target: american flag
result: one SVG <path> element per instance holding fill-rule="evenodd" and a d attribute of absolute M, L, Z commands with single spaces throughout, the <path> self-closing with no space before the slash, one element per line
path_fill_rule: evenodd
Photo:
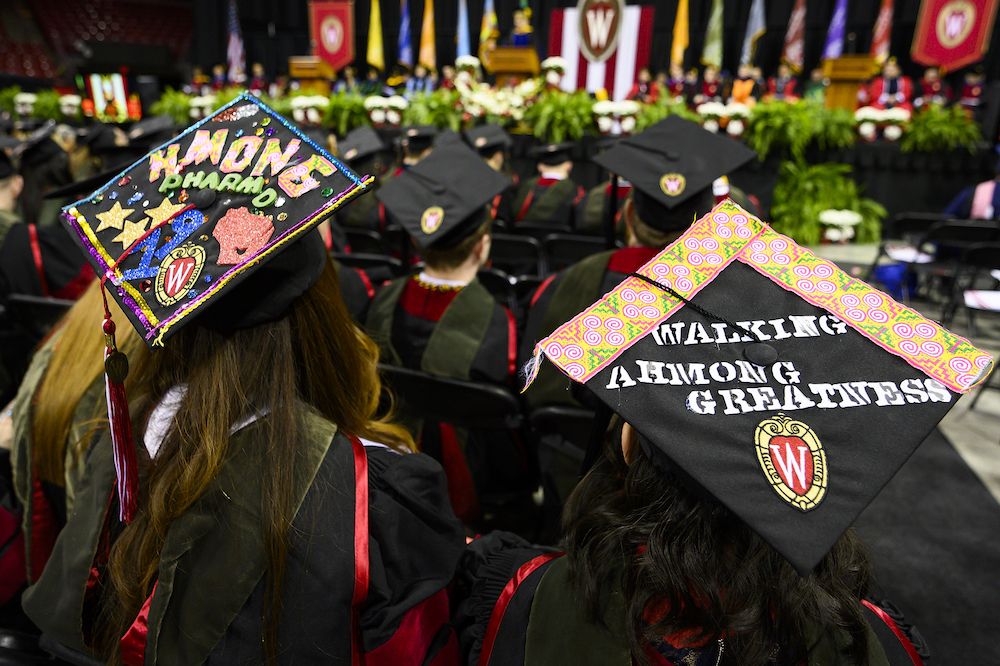
<path fill-rule="evenodd" d="M 227 60 L 228 68 L 228 78 L 231 83 L 241 83 L 246 80 L 245 67 L 245 55 L 242 34 L 239 22 L 236 0 L 229 0 Z"/>

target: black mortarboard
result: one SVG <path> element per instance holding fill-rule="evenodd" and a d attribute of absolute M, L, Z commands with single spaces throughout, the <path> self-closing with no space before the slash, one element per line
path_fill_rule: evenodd
<path fill-rule="evenodd" d="M 16 149 L 21 146 L 23 142 L 18 138 L 8 134 L 0 132 L 0 151 L 10 148 Z"/>
<path fill-rule="evenodd" d="M 409 150 L 410 153 L 421 153 L 428 148 L 434 145 L 434 138 L 439 133 L 436 127 L 429 125 L 424 125 L 420 126 L 410 126 L 401 128 L 397 142 L 401 148 Z"/>
<path fill-rule="evenodd" d="M 95 192 L 111 179 L 125 170 L 132 163 L 122 163 L 113 168 L 81 180 L 50 190 L 43 195 L 43 199 L 63 199 L 69 197 L 78 199 Z"/>
<path fill-rule="evenodd" d="M 46 162 L 63 150 L 55 141 L 50 138 L 55 128 L 55 121 L 48 121 L 33 131 L 18 148 L 17 152 L 20 156 L 21 166 L 35 166 Z"/>
<path fill-rule="evenodd" d="M 672 115 L 640 133 L 623 139 L 612 148 L 593 158 L 594 162 L 631 182 L 634 186 L 633 197 L 639 217 L 646 224 L 665 233 L 685 228 L 710 209 L 713 203 L 712 184 L 716 178 L 730 173 L 751 160 L 756 154 L 741 143 L 705 130 L 696 123 Z"/>
<path fill-rule="evenodd" d="M 532 148 L 529 152 L 530 156 L 536 159 L 540 164 L 547 165 L 558 165 L 570 160 L 575 144 L 571 142 L 565 142 L 554 144 L 547 144 Z"/>
<path fill-rule="evenodd" d="M 376 131 L 369 126 L 361 126 L 348 133 L 343 140 L 339 142 L 338 149 L 343 159 L 350 164 L 361 160 L 386 149 L 386 145 Z"/>
<path fill-rule="evenodd" d="M 318 277 L 326 258 L 312 247 L 319 234 L 309 233 L 328 215 L 365 188 L 370 179 L 363 181 L 285 120 L 252 96 L 245 93 L 117 175 L 87 199 L 63 209 L 73 235 L 79 240 L 98 276 L 109 276 L 107 286 L 147 343 L 156 347 L 192 318 L 231 330 L 265 321 L 279 314 Z M 280 266 L 290 261 L 295 270 Z"/>
<path fill-rule="evenodd" d="M 0 180 L 5 179 L 18 172 L 9 156 L 4 151 L 0 150 Z"/>
<path fill-rule="evenodd" d="M 399 221 L 421 247 L 439 249 L 454 247 L 481 225 L 485 219 L 484 206 L 511 184 L 508 179 L 491 168 L 475 153 L 462 144 L 450 144 L 438 148 L 429 156 L 381 187 L 376 194 L 395 219 Z"/>
<path fill-rule="evenodd" d="M 144 145 L 151 145 L 169 140 L 176 130 L 173 120 L 170 115 L 157 115 L 140 120 L 133 124 L 128 133 L 129 140 Z"/>
<path fill-rule="evenodd" d="M 509 134 L 501 126 L 493 124 L 485 124 L 466 130 L 464 134 L 466 142 L 475 150 L 484 156 L 489 156 L 500 150 L 505 150 L 512 145 L 512 140 Z"/>
<path fill-rule="evenodd" d="M 446 128 L 439 131 L 433 140 L 433 144 L 436 148 L 451 143 L 457 143 L 462 144 L 463 140 L 460 134 L 451 128 Z"/>
<path fill-rule="evenodd" d="M 536 356 L 543 354 L 634 427 L 653 462 L 700 493 L 706 493 L 741 518 L 806 577 L 963 394 L 988 375 L 993 357 L 784 237 L 728 200 L 693 225 L 676 241 L 611 292 L 537 345 Z"/>

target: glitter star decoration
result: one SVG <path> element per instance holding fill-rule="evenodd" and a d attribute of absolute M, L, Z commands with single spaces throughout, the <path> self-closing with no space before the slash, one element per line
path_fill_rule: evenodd
<path fill-rule="evenodd" d="M 111 228 L 121 230 L 126 219 L 130 214 L 134 212 L 134 209 L 123 209 L 119 200 L 115 202 L 111 209 L 103 213 L 99 213 L 95 216 L 100 220 L 100 224 L 96 230 L 98 232 Z"/>
<path fill-rule="evenodd" d="M 179 204 L 175 204 L 165 197 L 157 207 L 148 209 L 144 212 L 150 219 L 151 227 L 157 226 L 170 218 L 186 207 L 183 203 Z"/>
<path fill-rule="evenodd" d="M 121 233 L 113 239 L 113 242 L 121 242 L 123 250 L 128 248 L 146 232 L 146 220 L 139 222 L 132 222 L 125 220 Z"/>

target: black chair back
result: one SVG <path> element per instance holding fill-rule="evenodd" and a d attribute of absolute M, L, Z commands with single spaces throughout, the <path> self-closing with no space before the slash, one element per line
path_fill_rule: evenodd
<path fill-rule="evenodd" d="M 503 234 L 493 234 L 490 255 L 490 264 L 505 271 L 510 274 L 525 274 L 539 276 L 547 275 L 548 270 L 542 243 L 533 237 Z"/>
<path fill-rule="evenodd" d="M 562 269 L 596 253 L 603 252 L 606 248 L 606 243 L 603 238 L 573 234 L 556 233 L 548 235 L 543 242 L 550 269 L 554 271 Z"/>
<path fill-rule="evenodd" d="M 594 412 L 589 410 L 564 406 L 546 406 L 534 410 L 529 417 L 529 422 L 533 432 L 539 437 L 538 442 L 540 446 L 548 446 L 577 460 L 582 464 L 590 438 L 595 416 Z M 558 439 L 544 437 L 551 434 L 561 435 Z"/>
<path fill-rule="evenodd" d="M 976 244 L 991 243 L 1000 241 L 1000 225 L 993 221 L 977 220 L 946 220 L 934 224 L 927 232 L 921 241 L 920 247 L 929 243 L 934 243 L 942 247 L 953 248 L 965 250 Z"/>
<path fill-rule="evenodd" d="M 936 213 L 904 212 L 896 215 L 884 226 L 882 234 L 883 240 L 893 239 L 907 241 L 912 243 L 917 241 L 936 224 L 953 218 L 945 215 Z"/>
<path fill-rule="evenodd" d="M 477 276 L 479 280 L 483 285 L 498 302 L 508 307 L 509 309 L 514 310 L 517 304 L 514 286 L 515 279 L 502 270 L 492 267 L 485 267 L 480 270 Z"/>
<path fill-rule="evenodd" d="M 560 233 L 569 234 L 573 232 L 572 228 L 567 225 L 542 225 L 520 224 L 513 227 L 512 234 L 531 237 L 542 242 L 548 236 L 554 233 Z"/>
<path fill-rule="evenodd" d="M 378 232 L 368 229 L 361 229 L 349 227 L 344 227 L 347 242 L 350 247 L 352 252 L 368 254 L 384 254 L 384 242 L 382 237 Z"/>
<path fill-rule="evenodd" d="M 339 253 L 331 253 L 332 257 L 344 265 L 364 270 L 380 277 L 384 274 L 389 278 L 403 276 L 406 272 L 406 268 L 399 259 L 385 255 L 360 253 L 343 254 Z"/>
<path fill-rule="evenodd" d="M 423 372 L 379 363 L 379 369 L 387 385 L 400 397 L 407 409 L 430 421 L 450 424 L 455 427 L 471 429 L 515 429 L 521 427 L 524 419 L 518 401 L 511 392 L 500 387 L 481 383 L 449 379 L 435 376 Z"/>

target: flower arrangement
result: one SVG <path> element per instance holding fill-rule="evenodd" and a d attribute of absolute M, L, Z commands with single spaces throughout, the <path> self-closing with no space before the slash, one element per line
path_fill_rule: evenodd
<path fill-rule="evenodd" d="M 321 110 L 325 110 L 330 105 L 330 101 L 328 97 L 320 95 L 298 95 L 291 98 L 291 106 L 292 116 L 296 123 L 313 126 L 321 124 L 323 117 Z"/>
<path fill-rule="evenodd" d="M 211 114 L 216 105 L 217 97 L 214 95 L 199 96 L 191 97 L 189 101 L 189 114 L 191 119 L 199 120 Z"/>
<path fill-rule="evenodd" d="M 598 129 L 601 134 L 610 134 L 614 128 L 614 122 L 617 118 L 622 133 L 629 134 L 636 130 L 637 116 L 642 108 L 641 104 L 635 101 L 629 100 L 617 101 L 603 100 L 593 103 L 593 111 Z"/>
<path fill-rule="evenodd" d="M 567 60 L 559 56 L 551 56 L 542 61 L 540 65 L 541 72 L 546 72 L 551 70 L 557 72 L 561 75 L 564 75 L 567 70 L 568 66 Z"/>
<path fill-rule="evenodd" d="M 456 57 L 455 64 L 456 71 L 468 71 L 474 74 L 480 69 L 481 63 L 480 59 L 475 56 L 468 55 Z"/>
<path fill-rule="evenodd" d="M 865 220 L 861 214 L 853 210 L 827 209 L 819 212 L 817 217 L 819 222 L 826 226 L 823 237 L 827 241 L 845 243 L 855 236 L 855 228 Z"/>
<path fill-rule="evenodd" d="M 37 100 L 37 94 L 26 92 L 18 92 L 14 97 L 14 101 L 15 113 L 20 117 L 30 117 L 33 112 L 35 103 Z"/>
<path fill-rule="evenodd" d="M 365 107 L 365 97 L 355 92 L 344 92 L 331 96 L 324 115 L 323 124 L 330 127 L 340 136 L 346 135 L 350 130 L 363 125 L 370 125 L 372 122 Z"/>

